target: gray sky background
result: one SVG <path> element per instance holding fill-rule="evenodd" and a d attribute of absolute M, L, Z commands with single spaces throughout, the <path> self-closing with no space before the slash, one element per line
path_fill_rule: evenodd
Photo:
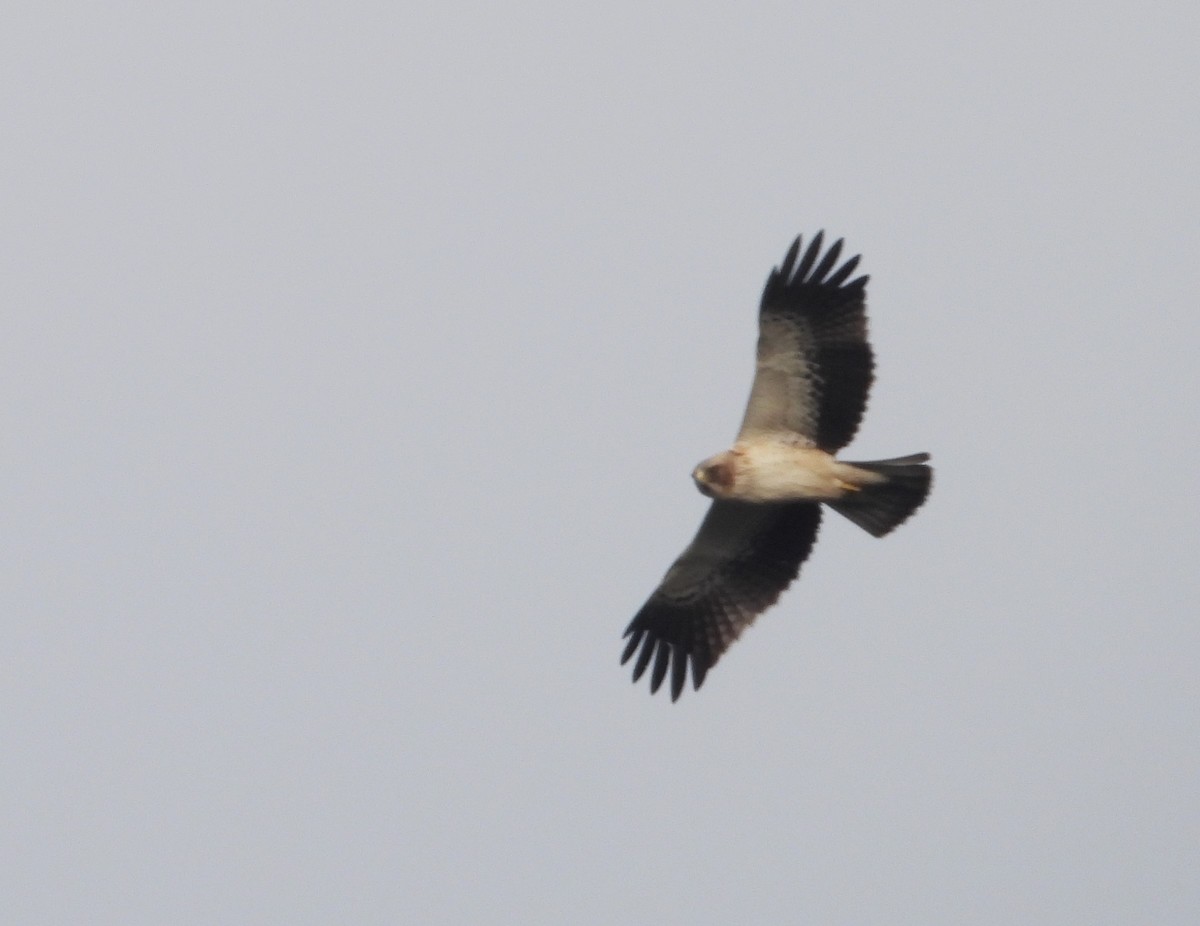
<path fill-rule="evenodd" d="M 1200 70 L 1193 3 L 831 4 L 337 4 L 19 3 L 1 34 L 0 265 L 3 490 L 0 494 L 0 920 L 19 924 L 307 923 L 1195 923 L 1200 915 L 1200 680 L 1197 312 L 1200 295 Z M 653 698 L 617 664 L 623 628 L 695 529 L 706 504 L 687 477 L 694 462 L 730 443 L 749 387 L 759 287 L 794 235 L 823 228 L 864 254 L 879 378 L 851 459 L 932 451 L 937 488 L 918 518 L 882 543 L 831 515 L 798 584 L 727 655 L 699 693 Z"/>

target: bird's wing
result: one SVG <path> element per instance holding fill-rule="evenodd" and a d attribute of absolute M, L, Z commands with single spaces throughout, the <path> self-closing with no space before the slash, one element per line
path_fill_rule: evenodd
<path fill-rule="evenodd" d="M 803 242 L 798 237 L 787 253 L 781 266 L 771 272 L 761 298 L 756 372 L 739 439 L 783 432 L 799 435 L 808 445 L 832 452 L 849 443 L 861 420 L 873 376 L 873 355 L 867 340 L 865 305 L 866 275 L 847 281 L 861 259 L 853 256 L 834 271 L 844 243 L 839 239 L 821 256 L 823 233 L 818 233 L 796 263 Z"/>
<path fill-rule="evenodd" d="M 654 593 L 636 615 L 624 634 L 629 639 L 621 659 L 623 665 L 637 652 L 632 678 L 637 681 L 653 661 L 650 689 L 657 692 L 670 666 L 672 701 L 680 696 L 690 660 L 694 688 L 699 688 L 708 670 L 759 614 L 773 604 L 794 578 L 813 547 L 820 521 L 820 506 L 809 503 L 766 505 L 714 500 L 693 541 L 674 563 Z"/>

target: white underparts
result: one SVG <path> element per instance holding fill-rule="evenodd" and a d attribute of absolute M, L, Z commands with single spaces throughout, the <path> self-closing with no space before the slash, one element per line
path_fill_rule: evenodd
<path fill-rule="evenodd" d="M 779 441 L 741 441 L 731 449 L 706 460 L 697 467 L 694 475 L 703 493 L 721 498 L 762 503 L 798 501 L 834 501 L 863 486 L 883 481 L 884 477 L 838 461 L 832 455 L 821 450 Z M 726 486 L 705 484 L 701 476 L 707 468 L 724 465 L 732 466 L 733 482 Z"/>

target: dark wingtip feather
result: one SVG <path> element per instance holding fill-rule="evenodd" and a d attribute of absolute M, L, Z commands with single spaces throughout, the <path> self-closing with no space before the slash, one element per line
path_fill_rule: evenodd
<path fill-rule="evenodd" d="M 797 236 L 787 252 L 779 268 L 778 273 L 785 281 L 789 278 L 800 248 L 802 244 L 802 236 Z"/>
<path fill-rule="evenodd" d="M 838 239 L 829 249 L 819 264 L 812 273 L 809 280 L 814 283 L 821 283 L 825 277 L 833 267 L 840 255 L 844 243 L 844 239 Z"/>
<path fill-rule="evenodd" d="M 662 683 L 668 667 L 671 647 L 665 640 L 659 640 L 658 644 L 650 683 L 651 693 L 656 693 Z"/>
<path fill-rule="evenodd" d="M 620 660 L 621 665 L 626 664 L 636 650 L 644 634 L 644 630 L 635 630 L 631 627 L 624 635 L 630 639 L 624 650 Z"/>
<path fill-rule="evenodd" d="M 824 233 L 822 229 L 814 237 L 804 255 L 794 275 L 788 278 L 787 282 L 804 280 L 814 264 L 821 250 Z"/>
<path fill-rule="evenodd" d="M 672 701 L 678 700 L 683 688 L 687 673 L 688 655 L 684 648 L 681 644 L 672 644 L 671 685 L 671 693 Z"/>
<path fill-rule="evenodd" d="M 650 658 L 654 651 L 655 647 L 655 639 L 653 635 L 647 634 L 644 641 L 633 671 L 633 682 L 638 681 L 647 668 Z"/>
<path fill-rule="evenodd" d="M 834 286 L 840 286 L 847 279 L 857 266 L 861 259 L 861 255 L 855 255 L 849 259 L 826 281 L 827 285 Z"/>

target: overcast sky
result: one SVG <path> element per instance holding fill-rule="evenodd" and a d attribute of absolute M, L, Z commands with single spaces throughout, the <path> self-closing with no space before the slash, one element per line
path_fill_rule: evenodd
<path fill-rule="evenodd" d="M 1200 920 L 1200 488 L 1200 323 L 1200 27 L 1193 3 L 426 4 L 36 3 L 8 10 L 0 40 L 0 379 L 0 920 L 9 923 L 963 924 L 1192 924 Z M 878 379 L 850 459 L 931 451 L 938 481 L 918 517 L 881 542 L 831 514 L 799 581 L 679 704 L 630 684 L 620 633 L 698 525 L 706 504 L 688 478 L 693 464 L 731 442 L 749 388 L 760 286 L 795 234 L 823 229 L 863 255 Z"/>

